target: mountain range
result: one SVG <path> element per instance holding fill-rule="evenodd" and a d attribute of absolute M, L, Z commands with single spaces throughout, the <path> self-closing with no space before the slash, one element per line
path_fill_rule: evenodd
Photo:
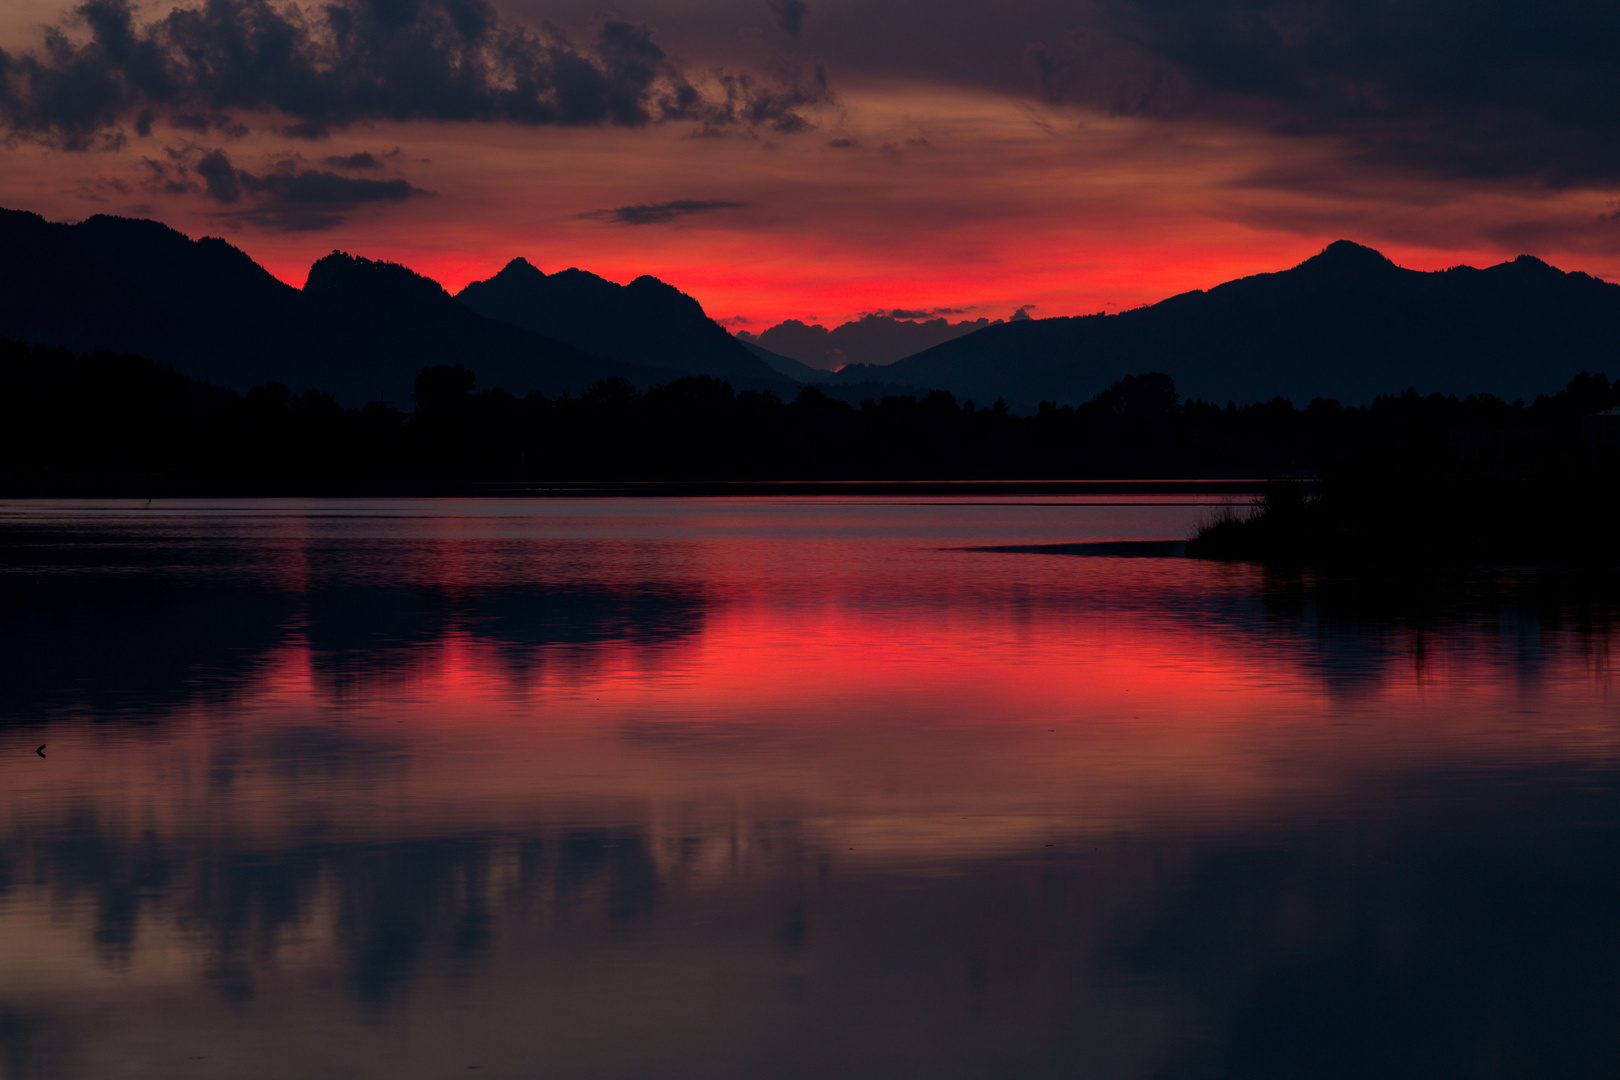
<path fill-rule="evenodd" d="M 1581 370 L 1620 372 L 1620 286 L 1577 272 L 1566 273 L 1528 255 L 1483 270 L 1465 266 L 1427 273 L 1401 268 L 1371 248 L 1340 240 L 1291 270 L 1250 276 L 1115 315 L 1022 320 L 990 326 L 885 366 L 851 365 L 824 382 L 826 387 L 875 381 L 949 390 L 962 397 L 1031 407 L 1043 400 L 1083 402 L 1126 375 L 1153 370 L 1170 374 L 1184 396 L 1241 403 L 1285 397 L 1302 406 L 1319 396 L 1355 405 L 1404 388 L 1462 394 L 1488 392 L 1508 400 L 1556 391 Z"/>
<path fill-rule="evenodd" d="M 1620 286 L 1526 256 L 1487 269 L 1405 270 L 1372 249 L 1342 240 L 1290 270 L 1247 277 L 1120 314 L 999 321 L 884 365 L 852 364 L 831 375 L 728 332 L 676 287 L 644 275 L 623 286 L 574 267 L 547 275 L 521 257 L 452 297 L 439 283 L 398 265 L 336 251 L 313 264 L 302 289 L 285 284 L 223 239 L 193 240 L 157 222 L 96 215 L 74 225 L 48 222 L 37 214 L 0 208 L 0 337 L 79 351 L 111 350 L 169 363 L 180 373 L 239 390 L 273 381 L 327 391 L 346 404 L 408 400 L 416 373 L 432 364 L 465 363 L 483 387 L 574 394 L 604 377 L 621 376 L 643 387 L 697 373 L 791 398 L 806 381 L 846 399 L 943 389 L 984 404 L 1000 399 L 1027 410 L 1041 402 L 1082 403 L 1128 374 L 1169 373 L 1184 396 L 1220 402 L 1331 397 L 1351 405 L 1400 389 L 1527 398 L 1556 390 L 1582 369 L 1620 373 Z"/>
<path fill-rule="evenodd" d="M 684 373 L 709 375 L 730 381 L 774 380 L 774 372 L 721 326 L 707 317 L 698 301 L 656 278 L 644 275 L 623 286 L 574 267 L 547 276 L 523 258 L 514 259 L 492 278 L 470 284 L 455 297 L 476 314 L 564 342 L 591 353 L 648 368 L 674 369 Z"/>
<path fill-rule="evenodd" d="M 893 314 L 870 313 L 832 328 L 788 318 L 756 335 L 742 329 L 736 332 L 738 340 L 800 363 L 815 380 L 848 364 L 885 365 L 1004 320 L 984 317 L 952 323 L 942 317 L 928 317 L 922 312 L 905 312 L 901 318 Z M 1022 311 L 1017 317 L 1028 318 Z"/>
<path fill-rule="evenodd" d="M 719 375 L 737 386 L 793 392 L 795 387 L 707 318 L 696 301 L 649 277 L 623 287 L 575 269 L 548 276 L 519 261 L 454 298 L 436 282 L 398 265 L 335 252 L 315 262 L 302 289 L 286 285 L 223 239 L 194 240 L 157 222 L 98 215 L 72 225 L 47 222 L 36 214 L 0 209 L 0 337 L 86 352 L 105 349 L 169 363 L 184 374 L 240 390 L 276 380 L 298 390 L 318 387 L 350 405 L 381 399 L 407 401 L 417 372 L 431 364 L 462 363 L 477 373 L 480 385 L 513 391 L 576 392 L 605 377 L 621 376 L 643 386 L 697 373 Z"/>

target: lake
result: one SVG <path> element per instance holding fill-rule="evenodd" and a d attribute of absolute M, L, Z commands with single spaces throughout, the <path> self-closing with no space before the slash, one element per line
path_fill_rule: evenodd
<path fill-rule="evenodd" d="M 1177 557 L 1208 498 L 1113 496 L 0 503 L 0 1068 L 5 1078 L 226 1077 L 1528 1077 L 1611 1075 L 1620 1054 L 1620 710 L 1613 653 L 1620 589 L 1584 574 L 1431 572 L 1374 584 Z"/>

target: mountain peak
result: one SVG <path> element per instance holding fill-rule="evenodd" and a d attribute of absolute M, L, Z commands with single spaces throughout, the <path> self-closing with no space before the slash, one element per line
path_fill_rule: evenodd
<path fill-rule="evenodd" d="M 363 260 L 335 248 L 331 253 L 312 264 L 303 287 L 306 292 L 320 291 L 339 283 Z"/>
<path fill-rule="evenodd" d="M 469 283 L 457 296 L 464 305 L 482 316 L 521 327 L 619 362 L 731 379 L 775 380 L 778 375 L 705 315 L 698 301 L 650 275 L 641 275 L 625 286 L 573 265 L 545 275 L 521 259 L 515 259 L 493 278 Z"/>
<path fill-rule="evenodd" d="M 1560 277 L 1565 276 L 1564 272 L 1535 256 L 1527 254 L 1521 254 L 1514 259 L 1510 265 L 1522 272 L 1528 272 L 1554 275 Z"/>
<path fill-rule="evenodd" d="M 1298 265 L 1295 270 L 1309 269 L 1319 272 L 1328 272 L 1336 275 L 1380 273 L 1397 268 L 1394 263 L 1375 249 L 1342 239 L 1329 244 L 1323 251 Z"/>
<path fill-rule="evenodd" d="M 524 279 L 535 280 L 546 277 L 544 273 L 523 257 L 519 256 L 511 259 L 493 279 L 520 280 Z"/>
<path fill-rule="evenodd" d="M 339 250 L 335 250 L 312 265 L 302 291 L 309 294 L 352 293 L 356 292 L 413 295 L 423 298 L 445 294 L 438 283 L 399 264 L 354 256 Z"/>

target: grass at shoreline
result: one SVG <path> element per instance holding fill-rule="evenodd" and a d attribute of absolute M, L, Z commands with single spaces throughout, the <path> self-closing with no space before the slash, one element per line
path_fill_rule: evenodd
<path fill-rule="evenodd" d="M 1565 470 L 1515 473 L 1344 474 L 1313 483 L 1294 480 L 1272 481 L 1263 495 L 1246 507 L 1227 507 L 1201 525 L 1186 547 L 1188 557 L 1285 565 L 1322 565 L 1346 567 L 1409 567 L 1483 565 L 1620 566 L 1620 474 L 1611 468 L 1582 467 Z"/>

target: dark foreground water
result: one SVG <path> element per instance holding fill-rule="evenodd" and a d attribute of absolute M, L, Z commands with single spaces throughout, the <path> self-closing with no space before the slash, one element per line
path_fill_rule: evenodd
<path fill-rule="evenodd" d="M 1162 557 L 1163 546 L 1040 549 L 1039 545 L 1179 539 L 1200 511 L 1177 505 L 811 500 L 0 505 L 0 1073 L 15 1078 L 819 1077 L 1609 1077 L 1620 1062 L 1620 734 L 1609 583 L 1556 574 L 1428 575 L 1380 588 Z"/>

